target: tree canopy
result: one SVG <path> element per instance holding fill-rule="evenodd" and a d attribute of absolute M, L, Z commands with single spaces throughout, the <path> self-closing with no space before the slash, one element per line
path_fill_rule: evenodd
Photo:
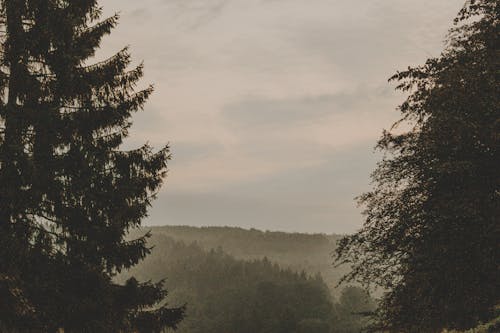
<path fill-rule="evenodd" d="M 398 131 L 385 131 L 377 146 L 386 153 L 372 176 L 375 185 L 373 190 L 359 197 L 367 220 L 358 232 L 342 239 L 337 250 L 337 262 L 352 265 L 352 273 L 345 276 L 344 280 L 358 280 L 368 285 L 375 284 L 387 290 L 378 310 L 376 328 L 397 332 L 438 332 L 445 328 L 467 329 L 492 316 L 494 307 L 500 300 L 499 272 L 498 221 L 500 211 L 499 142 L 500 138 L 499 81 L 499 24 L 500 4 L 499 0 L 472 0 L 467 2 L 456 18 L 454 27 L 450 30 L 446 48 L 439 57 L 428 59 L 423 66 L 411 67 L 394 75 L 390 80 L 398 82 L 397 89 L 409 92 L 409 96 L 399 108 L 402 117 L 395 127 L 403 123 L 409 125 Z"/>

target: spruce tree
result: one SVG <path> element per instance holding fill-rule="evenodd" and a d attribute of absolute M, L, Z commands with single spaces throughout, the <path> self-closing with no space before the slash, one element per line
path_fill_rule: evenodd
<path fill-rule="evenodd" d="M 399 83 L 398 88 L 411 94 L 400 107 L 403 122 L 410 124 L 410 130 L 397 133 L 385 132 L 378 143 L 385 156 L 373 174 L 374 189 L 360 197 L 366 218 L 364 225 L 356 234 L 343 238 L 337 250 L 337 262 L 350 264 L 353 270 L 343 280 L 357 280 L 369 285 L 375 283 L 388 291 L 379 305 L 376 328 L 392 332 L 440 332 L 445 328 L 467 329 L 494 315 L 494 306 L 500 301 L 499 270 L 500 255 L 498 246 L 500 206 L 499 185 L 500 110 L 499 97 L 499 24 L 500 4 L 499 0 L 472 0 L 467 2 L 456 18 L 455 25 L 450 31 L 446 49 L 439 57 L 430 59 L 423 65 L 396 74 L 391 78 Z"/>
<path fill-rule="evenodd" d="M 106 60 L 92 64 L 92 59 L 102 39 L 117 23 L 118 15 L 101 20 L 101 9 L 95 0 L 2 0 L 0 11 L 1 36 L 0 81 L 0 192 L 0 322 L 11 327 L 40 332 L 54 332 L 61 327 L 67 332 L 158 332 L 169 327 L 175 327 L 182 317 L 183 308 L 169 308 L 164 302 L 166 294 L 162 283 L 140 283 L 132 278 L 123 285 L 113 283 L 113 276 L 143 259 L 150 251 L 146 244 L 147 235 L 132 241 L 125 238 L 130 229 L 139 226 L 164 179 L 169 152 L 168 146 L 156 151 L 148 145 L 126 151 L 121 146 L 131 124 L 131 114 L 141 109 L 152 92 L 152 87 L 137 91 L 134 87 L 143 74 L 143 65 L 129 69 L 131 58 L 126 48 Z"/>

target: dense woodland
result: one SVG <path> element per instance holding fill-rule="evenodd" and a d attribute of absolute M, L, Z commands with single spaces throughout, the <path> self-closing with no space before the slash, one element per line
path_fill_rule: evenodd
<path fill-rule="evenodd" d="M 313 263 L 316 255 L 325 259 L 327 265 L 331 261 L 329 251 L 308 252 L 309 250 L 332 249 L 328 236 L 266 232 L 233 228 L 218 228 L 168 227 L 154 228 L 148 244 L 154 247 L 152 253 L 142 262 L 118 278 L 123 279 L 129 275 L 144 281 L 151 280 L 156 281 L 166 278 L 169 291 L 169 302 L 175 306 L 187 305 L 186 317 L 179 327 L 179 332 L 185 333 L 238 332 L 244 333 L 263 332 L 315 332 L 319 333 L 340 332 L 350 333 L 359 332 L 367 322 L 366 313 L 375 310 L 375 301 L 360 287 L 344 287 L 335 292 L 339 297 L 332 297 L 331 292 L 334 288 L 328 288 L 320 273 L 313 273 L 324 266 L 308 264 L 307 256 Z M 301 267 L 306 264 L 303 271 L 285 267 Z M 279 264 L 273 259 L 279 257 Z"/>

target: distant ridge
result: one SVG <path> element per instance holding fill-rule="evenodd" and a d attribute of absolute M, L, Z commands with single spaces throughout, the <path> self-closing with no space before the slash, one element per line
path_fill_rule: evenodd
<path fill-rule="evenodd" d="M 282 267 L 291 269 L 295 271 L 303 271 L 312 275 L 320 273 L 333 295 L 337 296 L 339 291 L 335 287 L 341 276 L 347 272 L 347 267 L 340 267 L 334 268 L 332 264 L 332 254 L 336 247 L 336 243 L 342 236 L 334 234 L 329 235 L 320 233 L 310 234 L 296 232 L 292 233 L 277 231 L 263 231 L 256 229 L 246 229 L 239 227 L 206 226 L 202 227 L 171 225 L 164 226 L 146 226 L 132 233 L 132 237 L 143 234 L 150 229 L 153 236 L 152 245 L 161 239 L 157 236 L 164 236 L 188 244 L 195 243 L 205 250 L 220 249 L 237 259 L 252 260 L 266 258 Z"/>

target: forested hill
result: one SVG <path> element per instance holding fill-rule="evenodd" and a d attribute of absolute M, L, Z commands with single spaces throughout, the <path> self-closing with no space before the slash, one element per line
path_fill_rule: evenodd
<path fill-rule="evenodd" d="M 212 333 L 227 332 L 250 333 L 358 333 L 367 321 L 359 313 L 374 310 L 374 301 L 361 289 L 357 287 L 342 288 L 337 297 L 333 297 L 320 274 L 309 274 L 305 272 L 283 267 L 265 257 L 249 259 L 236 258 L 223 250 L 222 245 L 214 249 L 202 249 L 202 242 L 192 238 L 179 239 L 173 234 L 165 234 L 171 228 L 164 228 L 161 233 L 155 227 L 148 244 L 154 246 L 153 252 L 136 266 L 116 277 L 117 282 L 124 283 L 131 275 L 140 281 L 159 281 L 166 278 L 166 286 L 169 292 L 168 303 L 173 306 L 187 305 L 186 318 L 180 323 L 178 333 Z M 228 235 L 231 229 L 240 235 L 231 241 L 245 238 L 246 231 L 232 228 L 207 228 L 201 229 L 177 227 L 171 230 L 182 230 L 192 236 L 197 233 L 203 235 L 205 229 L 211 229 L 212 235 Z M 272 235 L 274 246 L 286 244 L 287 234 L 279 233 Z M 273 251 L 262 246 L 255 256 L 265 253 L 272 254 L 278 251 L 276 247 Z M 312 241 L 307 247 L 310 255 L 315 255 Z M 248 230 L 259 238 L 265 238 L 266 234 Z M 296 240 L 290 242 L 288 246 L 299 246 L 300 242 Z M 245 247 L 240 247 L 241 255 L 245 253 Z M 281 260 L 292 260 L 282 255 Z M 224 245 L 223 239 L 230 237 L 226 236 L 219 241 Z M 292 237 L 301 239 L 299 234 Z M 260 240 L 256 244 L 268 242 Z"/>
<path fill-rule="evenodd" d="M 334 268 L 332 264 L 332 253 L 340 236 L 336 235 L 294 233 L 263 231 L 253 229 L 249 230 L 235 227 L 201 227 L 179 226 L 162 226 L 160 227 L 148 227 L 134 232 L 131 236 L 135 237 L 150 230 L 154 236 L 163 235 L 186 244 L 197 243 L 203 250 L 208 250 L 221 248 L 226 253 L 238 259 L 252 260 L 266 258 L 284 268 L 290 268 L 295 271 L 305 271 L 310 274 L 320 273 L 334 296 L 339 296 L 340 291 L 334 287 L 342 275 L 346 273 L 346 268 L 340 267 Z M 157 238 L 153 237 L 151 241 L 151 245 L 156 245 Z"/>
<path fill-rule="evenodd" d="M 262 231 L 255 229 L 246 229 L 235 227 L 217 227 L 213 226 L 209 227 L 173 226 L 162 226 L 158 227 L 145 227 L 156 234 L 163 234 L 187 243 L 194 242 L 198 242 L 202 247 L 211 248 L 221 247 L 234 256 L 247 258 L 252 257 L 259 257 L 267 255 L 271 253 L 277 256 L 294 253 L 301 254 L 308 250 L 322 250 L 321 252 L 327 251 L 329 256 L 335 243 L 341 236 L 336 235 L 316 234 L 292 233 L 269 231 Z"/>

